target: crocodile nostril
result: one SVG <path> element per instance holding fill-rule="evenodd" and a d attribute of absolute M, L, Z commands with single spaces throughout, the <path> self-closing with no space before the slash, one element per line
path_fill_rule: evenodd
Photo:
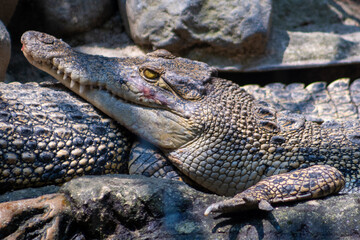
<path fill-rule="evenodd" d="M 47 34 L 43 34 L 43 33 L 38 37 L 38 41 L 39 40 L 44 43 L 47 44 L 53 44 L 54 42 L 54 40 L 51 36 L 50 38 Z"/>
<path fill-rule="evenodd" d="M 54 39 L 48 38 L 49 37 L 45 38 L 42 40 L 42 41 L 47 44 L 53 44 L 54 43 Z"/>

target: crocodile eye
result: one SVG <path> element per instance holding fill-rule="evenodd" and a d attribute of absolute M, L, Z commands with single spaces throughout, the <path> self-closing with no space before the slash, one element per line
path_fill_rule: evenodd
<path fill-rule="evenodd" d="M 153 70 L 149 69 L 145 69 L 143 72 L 144 77 L 146 77 L 148 79 L 153 80 L 159 78 L 160 74 L 157 72 Z"/>

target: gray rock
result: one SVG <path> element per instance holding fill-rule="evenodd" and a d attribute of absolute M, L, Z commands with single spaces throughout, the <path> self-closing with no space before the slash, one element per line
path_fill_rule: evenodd
<path fill-rule="evenodd" d="M 360 237 L 360 226 L 357 222 L 360 218 L 360 195 L 343 195 L 288 205 L 278 206 L 271 212 L 254 211 L 229 215 L 204 217 L 203 213 L 206 207 L 211 203 L 224 199 L 218 196 L 197 191 L 182 183 L 167 180 L 147 178 L 139 176 L 115 175 L 111 176 L 91 177 L 84 177 L 73 180 L 63 186 L 61 191 L 67 194 L 71 200 L 73 215 L 80 226 L 87 226 L 82 234 L 90 238 L 103 239 L 112 237 L 116 239 L 132 238 L 151 239 L 270 239 L 336 239 L 341 238 L 356 239 Z"/>
<path fill-rule="evenodd" d="M 11 43 L 10 36 L 4 24 L 3 24 L 0 19 L 0 81 L 4 81 L 7 68 L 10 60 L 11 50 Z"/>
<path fill-rule="evenodd" d="M 237 11 L 240 7 L 231 7 L 232 1 L 209 1 L 203 6 L 201 0 L 193 1 L 183 1 L 181 5 L 172 1 L 160 4 L 157 0 L 145 5 L 144 1 L 134 0 L 129 1 L 118 0 L 123 17 L 127 17 L 124 22 L 126 22 L 131 36 L 136 43 L 146 47 L 163 48 L 177 52 L 181 56 L 206 62 L 224 71 L 235 71 L 248 72 L 323 66 L 332 66 L 353 63 L 360 63 L 360 5 L 358 1 L 350 0 L 328 0 L 310 1 L 305 4 L 302 0 L 273 1 L 272 6 L 268 5 L 268 1 L 261 1 L 262 17 L 257 19 L 259 25 L 249 24 L 248 30 L 230 21 L 237 16 L 230 9 Z M 271 11 L 272 24 L 268 38 L 258 38 L 261 42 L 254 40 L 249 41 L 244 51 L 237 51 L 244 36 L 250 36 L 253 32 L 255 37 L 258 30 L 263 29 L 262 34 L 269 25 L 265 20 Z M 219 30 L 220 23 L 227 27 Z M 246 5 L 246 1 L 241 1 L 239 5 Z M 210 5 L 217 7 L 211 9 Z M 252 4 L 256 4 L 253 0 Z"/>
<path fill-rule="evenodd" d="M 358 17 L 360 8 L 360 5 L 354 1 L 344 1 L 340 0 L 334 1 L 328 0 L 310 1 L 305 4 L 300 0 L 292 0 L 288 1 L 273 1 L 272 12 L 272 28 L 264 55 L 245 58 L 234 56 L 209 55 L 207 49 L 195 49 L 185 57 L 195 58 L 212 64 L 223 70 L 232 71 L 266 71 L 271 70 L 334 65 L 353 63 L 360 63 L 360 21 Z"/>
<path fill-rule="evenodd" d="M 66 41 L 72 46 L 76 46 L 75 49 L 80 52 L 88 54 L 97 55 L 101 55 L 109 57 L 129 56 L 133 57 L 142 56 L 147 54 L 134 44 L 134 43 L 129 37 L 123 30 L 121 18 L 120 14 L 116 14 L 102 26 L 98 28 L 89 31 L 72 37 Z"/>
<path fill-rule="evenodd" d="M 272 212 L 253 211 L 224 215 L 214 215 L 206 217 L 202 214 L 207 206 L 212 203 L 226 198 L 197 191 L 181 182 L 137 176 L 121 175 L 109 175 L 105 176 L 90 176 L 74 179 L 64 185 L 60 190 L 63 194 L 55 194 L 45 195 L 38 198 L 0 204 L 0 238 L 17 236 L 17 239 L 39 239 L 48 234 L 54 239 L 345 239 L 360 239 L 360 234 L 360 194 L 341 195 L 298 203 L 278 205 Z M 27 194 L 25 189 L 14 195 Z M 45 188 L 41 188 L 38 193 L 44 192 Z M 27 190 L 34 193 L 34 189 Z"/>
<path fill-rule="evenodd" d="M 288 68 L 313 67 L 327 65 L 335 65 L 349 63 L 360 63 L 360 21 L 359 16 L 360 8 L 360 4 L 355 1 L 348 1 L 338 0 L 334 1 L 328 0 L 312 1 L 307 4 L 300 0 L 292 0 L 288 1 L 273 1 L 273 28 L 267 48 L 267 53 L 263 58 L 253 61 L 252 66 L 246 67 L 248 71 L 259 70 L 268 70 Z"/>
<path fill-rule="evenodd" d="M 116 175 L 107 175 L 109 176 L 81 178 L 65 184 L 60 191 L 69 196 L 73 208 L 72 212 L 78 224 L 89 226 L 84 234 L 93 239 L 105 239 L 111 236 L 116 236 L 120 239 L 130 239 L 134 238 L 153 239 L 171 239 L 182 238 L 186 236 L 191 237 L 191 239 L 207 239 L 212 235 L 208 228 L 212 228 L 213 219 L 203 217 L 204 207 L 210 203 L 212 198 L 218 200 L 223 198 L 217 196 L 201 193 L 193 189 L 182 183 L 169 180 L 151 178 L 147 178 L 142 176 Z"/>
<path fill-rule="evenodd" d="M 2 0 L 0 3 L 0 20 L 6 25 L 9 23 L 12 16 L 16 8 L 18 1 L 19 0 Z"/>
<path fill-rule="evenodd" d="M 122 12 L 126 12 L 128 25 L 128 29 L 133 40 L 138 44 L 142 46 L 151 46 L 155 48 L 165 48 L 176 53 L 185 52 L 193 48 L 204 48 L 214 53 L 229 56 L 236 55 L 245 56 L 262 54 L 266 45 L 270 22 L 271 8 L 271 0 L 253 1 L 246 0 L 218 1 L 190 0 L 186 1 L 168 0 L 162 1 L 118 0 Z"/>
<path fill-rule="evenodd" d="M 59 186 L 49 185 L 50 186 L 46 186 L 37 188 L 30 188 L 13 191 L 7 192 L 1 195 L 0 196 L 0 203 L 14 201 L 25 199 L 34 198 L 47 194 L 50 194 L 58 192 L 59 188 Z"/>
<path fill-rule="evenodd" d="M 101 25 L 113 15 L 116 9 L 116 0 L 91 0 L 87 1 L 77 0 L 37 0 L 33 2 L 35 3 L 38 9 L 38 13 L 42 15 L 45 27 L 45 31 L 57 35 L 70 35 L 74 33 L 84 32 Z"/>

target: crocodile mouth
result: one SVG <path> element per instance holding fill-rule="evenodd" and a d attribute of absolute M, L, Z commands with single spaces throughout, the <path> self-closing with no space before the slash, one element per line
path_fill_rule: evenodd
<path fill-rule="evenodd" d="M 164 107 L 167 105 L 165 102 L 152 98 L 153 99 L 144 97 L 142 93 L 134 88 L 131 89 L 127 86 L 123 84 L 121 87 L 124 88 L 121 92 L 126 93 L 133 96 L 126 96 L 126 94 L 119 94 L 118 91 L 114 91 L 114 89 L 109 88 L 106 84 L 99 81 L 95 82 L 91 81 L 88 79 L 61 65 L 61 57 L 53 57 L 50 59 L 37 59 L 27 50 L 25 45 L 23 45 L 21 50 L 22 50 L 24 55 L 30 63 L 41 70 L 46 72 L 55 78 L 59 81 L 64 85 L 70 89 L 86 99 L 88 98 L 87 95 L 92 91 L 100 93 L 100 91 L 102 95 L 108 95 L 107 99 L 114 98 L 117 100 L 127 104 L 137 105 L 141 107 L 152 109 L 155 108 L 170 111 L 177 115 L 182 116 L 174 110 L 174 112 L 170 109 Z M 137 99 L 137 101 L 135 102 L 129 99 Z M 103 109 L 100 107 L 101 110 L 105 110 Z"/>

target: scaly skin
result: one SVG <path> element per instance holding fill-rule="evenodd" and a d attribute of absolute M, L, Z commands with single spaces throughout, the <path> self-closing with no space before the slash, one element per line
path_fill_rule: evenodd
<path fill-rule="evenodd" d="M 334 168 L 327 165 L 315 165 L 304 169 L 299 169 L 291 172 L 272 176 L 261 181 L 230 199 L 210 205 L 206 210 L 204 214 L 207 215 L 211 212 L 221 212 L 223 213 L 237 211 L 245 211 L 253 209 L 259 209 L 267 211 L 274 210 L 270 203 L 288 202 L 298 200 L 303 200 L 325 196 L 329 194 L 339 192 L 344 184 L 344 179 L 340 172 Z"/>
<path fill-rule="evenodd" d="M 129 155 L 132 139 L 128 137 L 129 133 L 115 122 L 79 98 L 63 90 L 57 90 L 41 87 L 36 84 L 10 84 L 0 83 L 0 160 L 0 192 L 21 188 L 62 183 L 78 176 L 98 174 L 117 173 L 127 173 Z"/>
<path fill-rule="evenodd" d="M 133 144 L 134 138 L 131 133 L 74 94 L 62 87 L 56 90 L 56 86 L 42 87 L 35 83 L 27 84 L 14 83 L 10 84 L 0 83 L 0 192 L 16 189 L 62 183 L 83 175 L 95 175 L 117 173 L 141 174 L 156 177 L 179 179 L 171 164 L 153 147 L 143 144 Z"/>
<path fill-rule="evenodd" d="M 303 114 L 306 119 L 309 120 L 321 122 L 328 120 L 342 119 L 340 120 L 360 119 L 359 108 L 360 110 L 360 78 L 349 84 L 349 79 L 343 78 L 335 81 L 328 85 L 324 82 L 315 82 L 305 87 L 304 84 L 296 83 L 286 85 L 279 83 L 268 84 L 264 88 L 257 85 L 247 85 L 242 87 L 257 100 L 265 101 L 270 104 L 278 111 L 288 111 Z"/>
<path fill-rule="evenodd" d="M 30 63 L 53 76 L 65 85 L 130 130 L 159 147 L 175 166 L 188 177 L 203 187 L 218 194 L 232 196 L 259 182 L 266 177 L 318 164 L 332 165 L 341 170 L 347 181 L 346 190 L 358 190 L 359 168 L 357 163 L 360 157 L 358 121 L 328 122 L 320 123 L 307 121 L 303 115 L 285 112 L 278 112 L 265 103 L 257 101 L 241 87 L 234 83 L 216 77 L 216 70 L 204 63 L 176 57 L 163 50 L 151 53 L 144 57 L 132 58 L 109 58 L 82 54 L 75 51 L 67 44 L 47 34 L 30 31 L 22 35 L 23 51 Z M 324 189 L 330 188 L 335 192 L 342 188 L 344 180 L 337 170 L 330 168 L 333 174 L 322 176 L 329 185 L 318 184 L 317 191 L 307 195 L 315 197 L 324 196 Z M 286 187 L 286 183 L 295 191 L 310 190 L 315 188 L 292 188 L 293 183 L 291 173 L 286 175 L 286 181 L 274 181 Z M 301 180 L 300 186 L 311 186 L 314 180 L 307 177 Z M 288 197 L 283 197 L 284 201 L 293 199 L 294 192 L 288 192 Z M 316 166 L 304 171 L 315 172 L 323 168 Z M 250 197 L 263 195 L 251 192 Z M 260 203 L 262 198 L 255 201 Z"/>

